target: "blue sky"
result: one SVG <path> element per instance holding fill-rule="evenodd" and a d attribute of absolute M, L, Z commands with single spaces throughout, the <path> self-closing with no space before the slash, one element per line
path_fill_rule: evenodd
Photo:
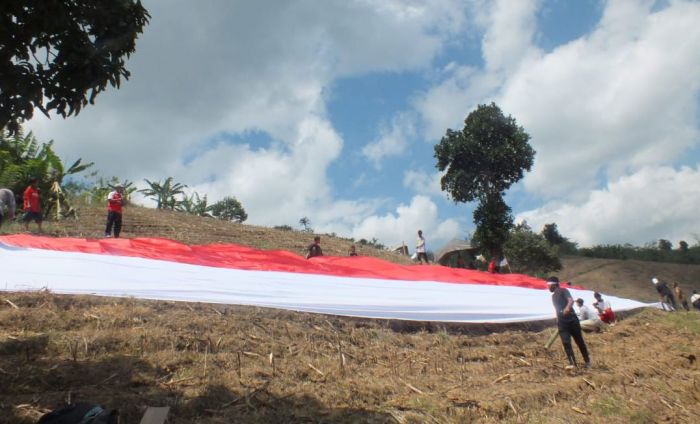
<path fill-rule="evenodd" d="M 133 77 L 120 89 L 106 92 L 77 118 L 48 120 L 38 115 L 28 126 L 42 139 L 54 139 L 62 156 L 95 161 L 101 172 L 137 181 L 172 176 L 213 200 L 229 195 L 237 196 L 247 209 L 250 223 L 261 225 L 294 225 L 306 215 L 317 231 L 412 245 L 416 230 L 423 229 L 433 247 L 473 231 L 471 215 L 474 205 L 454 204 L 440 191 L 432 148 L 447 128 L 460 129 L 465 116 L 479 104 L 494 102 L 526 128 L 538 153 L 533 171 L 506 194 L 517 219 L 526 219 L 535 229 L 555 221 L 564 234 L 584 245 L 599 243 L 642 243 L 660 238 L 697 242 L 696 205 L 700 203 L 700 102 L 700 29 L 700 2 L 694 1 L 435 0 L 327 1 L 212 1 L 197 5 L 184 0 L 144 0 L 153 17 L 128 65 Z"/>

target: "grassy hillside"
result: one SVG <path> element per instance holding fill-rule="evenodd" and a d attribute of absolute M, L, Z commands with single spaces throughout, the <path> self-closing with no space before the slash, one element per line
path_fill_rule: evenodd
<path fill-rule="evenodd" d="M 654 262 L 646 262 L 634 260 L 623 260 L 601 259 L 582 257 L 565 257 L 562 262 L 564 267 L 559 276 L 588 288 L 625 297 L 648 301 L 658 301 L 658 296 L 650 279 L 655 276 L 667 282 L 678 282 L 688 298 L 693 289 L 700 289 L 700 265 L 677 264 Z"/>
<path fill-rule="evenodd" d="M 124 219 L 123 237 L 165 237 L 189 244 L 232 243 L 263 249 L 282 249 L 304 255 L 313 238 L 313 234 L 296 231 L 285 231 L 264 227 L 226 222 L 210 218 L 203 218 L 170 211 L 159 211 L 149 208 L 134 206 L 126 208 Z M 649 301 L 657 301 L 657 295 L 650 281 L 651 277 L 656 276 L 670 282 L 678 281 L 688 295 L 694 289 L 700 289 L 700 265 L 690 265 L 624 260 L 599 259 L 583 257 L 567 257 L 563 259 L 564 269 L 558 273 L 561 278 L 592 289 L 615 295 Z M 78 210 L 78 219 L 69 219 L 58 222 L 47 222 L 45 230 L 48 234 L 56 236 L 91 237 L 102 237 L 106 215 L 104 207 L 82 205 Z M 346 239 L 326 235 L 321 237 L 324 254 L 342 256 L 347 254 L 352 242 Z M 360 255 L 372 256 L 398 263 L 409 264 L 410 260 L 404 256 L 356 243 Z M 0 228 L 0 234 L 22 231 L 22 226 L 16 223 Z"/>
<path fill-rule="evenodd" d="M 128 206 L 124 212 L 122 237 L 163 237 L 189 244 L 232 243 L 263 249 L 280 249 L 305 255 L 307 246 L 313 242 L 313 234 L 299 231 L 286 231 L 265 227 L 227 222 L 212 218 L 203 218 L 178 212 L 133 206 Z M 81 205 L 78 209 L 77 219 L 68 219 L 45 223 L 45 233 L 55 236 L 98 238 L 103 236 L 106 219 L 106 209 L 102 206 Z M 347 255 L 353 243 L 349 240 L 330 236 L 322 236 L 322 246 L 324 254 L 339 256 Z M 377 257 L 399 263 L 411 263 L 408 258 L 369 246 L 365 246 L 355 243 L 359 254 Z M 0 228 L 0 234 L 5 234 L 23 231 L 23 226 L 16 222 Z M 37 227 L 32 223 L 29 230 L 35 231 Z"/>
<path fill-rule="evenodd" d="M 398 331 L 385 321 L 342 318 L 261 308 L 59 295 L 43 293 L 1 293 L 0 298 L 0 423 L 33 423 L 43 413 L 74 400 L 96 402 L 121 411 L 121 423 L 137 423 L 147 406 L 172 406 L 171 423 L 467 423 L 601 423 L 699 422 L 700 416 L 700 368 L 699 361 L 700 314 L 648 310 L 628 318 L 599 334 L 586 335 L 594 364 L 591 370 L 568 372 L 559 341 L 549 350 L 542 346 L 551 331 L 503 331 L 482 336 L 453 327 L 431 327 L 434 331 Z M 236 224 L 141 208 L 128 208 L 124 236 L 162 236 L 190 243 L 232 242 L 262 248 L 286 249 L 302 254 L 311 235 Z M 611 293 L 654 300 L 649 275 L 688 282 L 697 281 L 698 267 L 566 257 L 561 277 Z M 104 218 L 103 208 L 81 208 L 79 220 L 48 224 L 49 234 L 84 237 L 100 237 Z M 350 241 L 324 236 L 323 249 L 330 254 L 346 254 Z M 362 246 L 361 253 L 404 263 L 406 258 Z"/>

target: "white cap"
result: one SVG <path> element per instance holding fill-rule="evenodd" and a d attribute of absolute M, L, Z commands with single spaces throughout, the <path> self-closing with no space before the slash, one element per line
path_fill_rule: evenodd
<path fill-rule="evenodd" d="M 651 279 L 653 280 L 651 280 L 653 284 L 656 284 L 654 285 L 658 284 L 659 280 L 655 277 L 653 278 Z"/>

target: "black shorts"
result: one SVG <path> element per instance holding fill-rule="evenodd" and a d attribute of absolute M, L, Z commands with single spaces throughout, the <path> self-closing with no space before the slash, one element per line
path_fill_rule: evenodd
<path fill-rule="evenodd" d="M 23 222 L 29 222 L 33 220 L 37 223 L 41 223 L 43 219 L 41 212 L 34 212 L 28 211 L 30 212 L 25 212 L 22 219 Z"/>

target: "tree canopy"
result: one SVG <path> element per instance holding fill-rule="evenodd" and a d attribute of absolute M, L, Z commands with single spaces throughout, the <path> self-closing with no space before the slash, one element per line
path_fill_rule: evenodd
<path fill-rule="evenodd" d="M 504 252 L 513 271 L 515 272 L 533 275 L 543 276 L 553 271 L 557 271 L 561 269 L 562 265 L 557 254 L 557 248 L 546 240 L 543 235 L 534 233 L 527 223 L 521 223 L 512 229 L 504 246 Z"/>
<path fill-rule="evenodd" d="M 52 110 L 64 117 L 78 114 L 87 103 L 93 104 L 96 96 L 110 85 L 119 88 L 122 78 L 128 79 L 130 74 L 125 65 L 125 61 L 135 50 L 135 42 L 149 20 L 150 16 L 139 0 L 66 0 L 59 1 L 13 0 L 0 2 L 0 129 L 5 128 L 11 133 L 17 132 L 22 121 L 31 119 L 36 107 L 48 116 Z"/>
<path fill-rule="evenodd" d="M 228 196 L 213 204 L 210 208 L 212 216 L 223 220 L 234 221 L 240 223 L 244 222 L 248 216 L 240 202 L 234 197 Z"/>
<path fill-rule="evenodd" d="M 530 135 L 510 116 L 505 116 L 495 102 L 488 105 L 480 105 L 466 117 L 462 131 L 447 130 L 445 135 L 434 149 L 438 170 L 446 171 L 441 180 L 441 188 L 448 193 L 455 202 L 465 202 L 478 201 L 479 204 L 474 212 L 474 220 L 477 227 L 474 238 L 481 246 L 492 254 L 499 254 L 513 225 L 511 211 L 503 199 L 504 192 L 523 177 L 524 172 L 531 169 L 534 159 L 535 151 L 529 144 Z"/>

